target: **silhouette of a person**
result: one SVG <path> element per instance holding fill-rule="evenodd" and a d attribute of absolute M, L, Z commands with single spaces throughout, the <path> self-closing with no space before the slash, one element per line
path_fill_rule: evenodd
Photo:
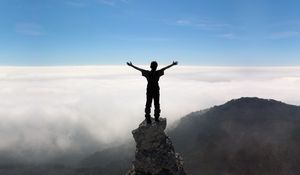
<path fill-rule="evenodd" d="M 158 84 L 159 79 L 163 74 L 164 76 L 164 71 L 169 68 L 173 66 L 178 64 L 178 62 L 177 61 L 173 61 L 173 63 L 159 70 L 157 70 L 158 65 L 156 61 L 152 61 L 150 65 L 151 70 L 145 70 L 135 66 L 130 62 L 127 62 L 127 65 L 132 67 L 136 69 L 137 70 L 141 71 L 143 77 L 144 76 L 147 80 L 148 82 L 147 87 L 146 98 L 145 113 L 145 117 L 147 121 L 147 123 L 151 124 L 151 118 L 150 114 L 151 112 L 151 108 L 152 100 L 154 100 L 154 111 L 155 121 L 158 123 L 161 110 L 160 111 L 159 96 L 160 96 L 159 91 L 159 82 Z"/>

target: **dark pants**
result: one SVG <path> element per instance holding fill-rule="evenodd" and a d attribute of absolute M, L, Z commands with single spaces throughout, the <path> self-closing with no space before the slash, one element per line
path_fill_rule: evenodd
<path fill-rule="evenodd" d="M 159 90 L 147 90 L 146 99 L 147 97 L 146 101 L 145 112 L 145 117 L 150 119 L 151 108 L 152 100 L 153 98 L 154 100 L 154 115 L 156 119 L 158 119 L 160 115 L 161 110 L 160 109 L 159 99 L 160 93 L 159 95 Z"/>

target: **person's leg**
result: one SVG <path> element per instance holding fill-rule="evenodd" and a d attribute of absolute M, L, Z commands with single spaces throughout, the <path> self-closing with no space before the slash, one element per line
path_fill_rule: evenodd
<path fill-rule="evenodd" d="M 161 110 L 160 110 L 159 95 L 160 97 L 159 91 L 157 91 L 154 96 L 154 104 L 155 110 L 154 111 L 155 121 L 160 121 L 158 120 L 160 115 Z"/>
<path fill-rule="evenodd" d="M 145 113 L 145 117 L 147 121 L 147 123 L 151 123 L 151 115 L 150 117 L 151 110 L 152 96 L 152 94 L 148 92 L 147 91 L 146 98 Z"/>

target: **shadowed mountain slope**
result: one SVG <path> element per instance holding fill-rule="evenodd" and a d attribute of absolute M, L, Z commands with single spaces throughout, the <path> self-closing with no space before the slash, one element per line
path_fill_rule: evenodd
<path fill-rule="evenodd" d="M 196 175 L 197 174 L 205 175 L 214 174 L 249 175 L 261 175 L 265 174 L 282 175 L 293 175 L 300 174 L 300 169 L 298 165 L 300 164 L 300 107 L 286 104 L 273 100 L 268 100 L 256 98 L 239 98 L 241 99 L 232 100 L 222 105 L 213 107 L 207 110 L 192 113 L 181 119 L 177 127 L 169 132 L 171 138 L 178 151 L 185 159 L 185 168 L 188 174 Z"/>

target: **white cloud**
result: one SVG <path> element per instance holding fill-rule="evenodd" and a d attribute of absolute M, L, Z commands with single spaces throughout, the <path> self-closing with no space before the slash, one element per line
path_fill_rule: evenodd
<path fill-rule="evenodd" d="M 144 119 L 144 111 L 146 80 L 140 73 L 126 66 L 79 66 L 77 67 L 1 67 L 0 72 L 0 126 L 0 152 L 12 150 L 21 154 L 29 153 L 38 156 L 42 153 L 44 159 L 66 151 L 89 152 L 101 149 L 106 145 L 117 141 L 121 142 L 128 139 L 132 139 L 131 131 Z M 164 76 L 160 79 L 162 117 L 167 117 L 169 124 L 190 112 L 221 104 L 233 98 L 238 98 L 244 96 L 256 96 L 264 98 L 271 98 L 293 104 L 300 105 L 300 67 L 202 67 L 178 66 L 166 71 Z M 145 69 L 150 66 L 141 66 Z"/>
<path fill-rule="evenodd" d="M 189 20 L 185 19 L 180 19 L 176 21 L 176 24 L 181 25 L 190 25 L 193 23 Z"/>
<path fill-rule="evenodd" d="M 44 28 L 40 25 L 36 23 L 24 22 L 20 22 L 16 24 L 15 29 L 15 30 L 18 34 L 30 36 L 40 36 L 45 35 L 45 33 Z"/>
<path fill-rule="evenodd" d="M 231 33 L 226 33 L 218 35 L 218 37 L 228 39 L 237 39 L 238 38 L 235 34 Z"/>
<path fill-rule="evenodd" d="M 122 3 L 127 3 L 130 1 L 128 0 L 96 0 L 97 2 L 105 5 L 112 6 L 116 5 L 116 4 L 121 2 Z"/>
<path fill-rule="evenodd" d="M 188 26 L 193 27 L 204 30 L 221 30 L 230 27 L 230 25 L 229 24 L 217 22 L 209 19 L 205 19 L 206 18 L 202 19 L 196 19 L 198 20 L 192 19 L 180 19 L 176 20 L 175 24 L 181 26 Z"/>
<path fill-rule="evenodd" d="M 99 1 L 99 3 L 111 6 L 115 5 L 116 1 L 115 3 L 115 0 L 97 0 L 98 3 Z"/>
<path fill-rule="evenodd" d="M 71 6 L 78 7 L 82 7 L 86 6 L 88 1 L 86 0 L 69 0 L 64 2 L 66 3 L 64 4 Z"/>
<path fill-rule="evenodd" d="M 98 4 L 110 6 L 114 6 L 119 3 L 129 3 L 129 0 L 66 0 L 64 3 L 67 5 L 77 7 L 84 7 L 90 4 Z"/>
<path fill-rule="evenodd" d="M 284 31 L 286 32 L 282 32 L 272 33 L 270 37 L 269 35 L 269 39 L 282 39 L 291 38 L 300 37 L 300 32 L 294 31 Z"/>

